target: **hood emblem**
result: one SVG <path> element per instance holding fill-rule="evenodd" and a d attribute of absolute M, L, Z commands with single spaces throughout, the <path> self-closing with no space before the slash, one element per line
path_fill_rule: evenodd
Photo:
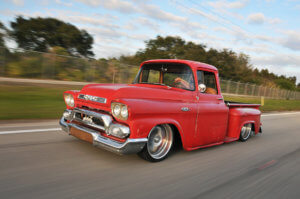
<path fill-rule="evenodd" d="M 105 98 L 94 96 L 82 94 L 80 94 L 79 93 L 78 98 L 81 99 L 89 101 L 92 101 L 100 103 L 106 103 L 107 101 L 107 99 Z"/>

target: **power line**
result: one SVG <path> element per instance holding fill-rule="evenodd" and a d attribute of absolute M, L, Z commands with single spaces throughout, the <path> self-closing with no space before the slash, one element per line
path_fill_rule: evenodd
<path fill-rule="evenodd" d="M 254 35 L 256 35 L 256 33 L 252 33 L 254 32 L 248 30 L 236 23 L 232 21 L 224 16 L 222 16 L 215 12 L 210 9 L 209 9 L 198 3 L 193 0 L 188 0 L 199 7 L 203 8 L 204 10 L 208 11 L 208 12 L 218 16 L 221 19 L 227 22 L 228 24 L 228 22 L 233 25 L 238 27 L 242 30 L 246 32 L 248 32 Z"/>

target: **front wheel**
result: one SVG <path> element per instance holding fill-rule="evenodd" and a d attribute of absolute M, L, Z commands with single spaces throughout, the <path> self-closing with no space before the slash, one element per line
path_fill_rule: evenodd
<path fill-rule="evenodd" d="M 150 132 L 148 136 L 148 140 L 147 143 L 141 152 L 138 153 L 139 156 L 144 159 L 151 162 L 157 162 L 162 160 L 166 158 L 169 154 L 173 146 L 174 138 L 173 131 L 171 127 L 167 124 L 162 124 L 164 125 L 158 125 L 153 128 Z"/>
<path fill-rule="evenodd" d="M 239 139 L 243 142 L 247 141 L 250 137 L 251 136 L 252 126 L 249 122 L 248 124 L 245 124 L 242 128 L 240 133 L 240 137 Z"/>

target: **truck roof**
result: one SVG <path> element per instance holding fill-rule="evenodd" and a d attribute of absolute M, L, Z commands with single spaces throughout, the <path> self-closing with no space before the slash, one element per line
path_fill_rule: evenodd
<path fill-rule="evenodd" d="M 217 71 L 217 69 L 216 67 L 205 63 L 194 61 L 189 60 L 173 59 L 156 59 L 152 60 L 145 61 L 140 65 L 142 66 L 143 64 L 156 63 L 162 62 L 171 63 L 177 63 L 186 64 L 195 69 L 200 68 L 208 69 L 210 70 Z"/>

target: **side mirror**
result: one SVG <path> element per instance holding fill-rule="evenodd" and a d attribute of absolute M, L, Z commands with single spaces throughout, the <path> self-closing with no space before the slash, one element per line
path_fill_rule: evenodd
<path fill-rule="evenodd" d="M 201 83 L 201 84 L 198 85 L 198 90 L 202 93 L 204 93 L 206 90 L 206 85 Z"/>

